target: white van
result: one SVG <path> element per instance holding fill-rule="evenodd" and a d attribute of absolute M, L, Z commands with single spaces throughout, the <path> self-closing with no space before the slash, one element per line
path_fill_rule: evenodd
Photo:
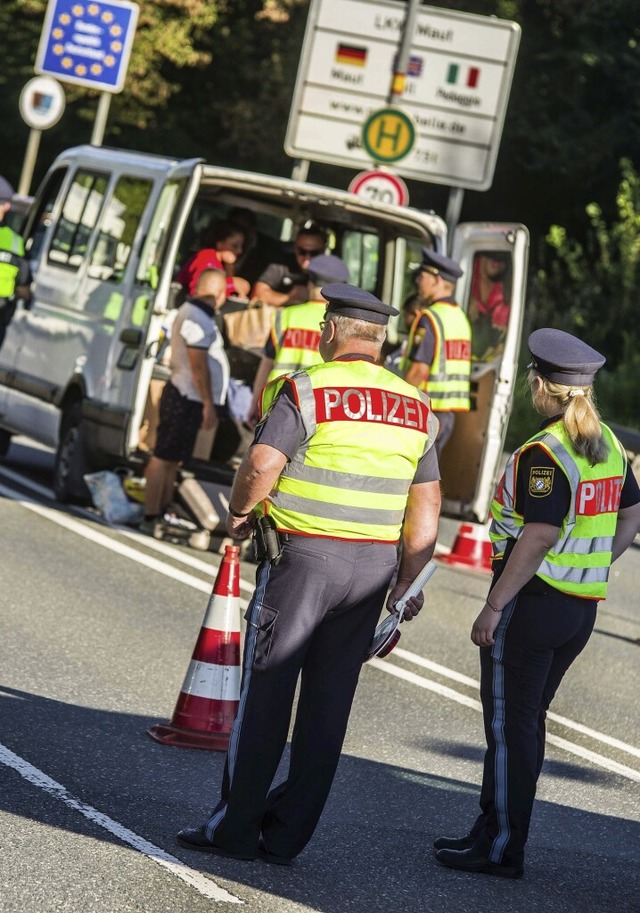
<path fill-rule="evenodd" d="M 484 521 L 497 475 L 511 403 L 523 319 L 528 245 L 528 230 L 517 224 L 460 224 L 449 243 L 445 222 L 434 213 L 376 203 L 339 190 L 281 178 L 209 166 L 201 160 L 183 160 L 83 145 L 58 156 L 37 194 L 25 224 L 24 235 L 34 277 L 30 302 L 19 303 L 0 351 L 0 457 L 6 454 L 12 434 L 23 434 L 56 449 L 54 491 L 62 502 L 87 497 L 83 474 L 94 469 L 144 464 L 141 432 L 163 324 L 175 301 L 175 274 L 198 245 L 198 233 L 213 220 L 225 217 L 231 208 L 244 207 L 254 212 L 262 238 L 268 238 L 272 249 L 283 249 L 299 227 L 314 222 L 328 230 L 331 249 L 348 263 L 351 283 L 368 289 L 398 308 L 414 289 L 412 274 L 420 261 L 423 245 L 452 254 L 465 270 L 456 295 L 463 307 L 470 306 L 479 262 L 486 253 L 501 255 L 506 264 L 501 284 L 505 318 L 495 345 L 474 344 L 473 412 L 458 416 L 455 431 L 442 456 L 444 512 L 454 517 Z M 199 475 L 213 472 L 209 453 L 190 466 Z M 229 466 L 212 467 L 225 479 L 233 477 Z M 473 314 L 474 331 L 487 315 Z"/>

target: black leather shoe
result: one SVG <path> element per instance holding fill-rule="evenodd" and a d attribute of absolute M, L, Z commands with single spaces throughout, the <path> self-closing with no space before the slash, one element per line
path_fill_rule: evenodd
<path fill-rule="evenodd" d="M 488 874 L 508 878 L 521 878 L 524 871 L 523 867 L 501 865 L 490 861 L 476 852 L 472 849 L 457 850 L 451 849 L 439 849 L 435 855 L 436 861 L 444 866 L 466 872 Z"/>
<path fill-rule="evenodd" d="M 470 848 L 473 846 L 473 838 L 468 835 L 460 838 L 446 837 L 439 837 L 432 843 L 435 850 L 447 849 L 458 850 L 462 850 Z"/>
<path fill-rule="evenodd" d="M 248 861 L 252 861 L 256 859 L 256 855 L 245 855 L 233 853 L 215 845 L 207 838 L 204 825 L 196 828 L 185 828 L 178 833 L 176 838 L 179 844 L 187 848 L 216 855 L 221 857 Z"/>
<path fill-rule="evenodd" d="M 290 858 L 270 853 L 267 849 L 261 836 L 259 841 L 258 852 L 258 858 L 263 861 L 272 864 L 284 866 L 291 866 L 294 864 L 294 860 Z"/>

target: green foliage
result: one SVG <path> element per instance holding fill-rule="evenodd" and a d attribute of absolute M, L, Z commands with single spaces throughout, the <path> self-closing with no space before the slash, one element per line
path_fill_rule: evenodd
<path fill-rule="evenodd" d="M 600 348 L 614 364 L 622 358 L 629 339 L 635 336 L 638 328 L 637 291 L 640 274 L 640 180 L 629 159 L 620 162 L 621 179 L 615 199 L 617 216 L 610 224 L 606 223 L 599 205 L 591 203 L 585 207 L 588 223 L 585 242 L 572 238 L 564 227 L 553 224 L 545 237 L 545 246 L 539 255 L 537 319 L 538 325 L 546 324 L 583 334 L 596 348 Z"/>
<path fill-rule="evenodd" d="M 616 217 L 608 224 L 599 205 L 591 203 L 586 206 L 587 226 L 584 242 L 576 240 L 560 225 L 551 225 L 540 251 L 536 287 L 535 326 L 556 326 L 582 337 L 607 357 L 607 365 L 598 375 L 596 386 L 603 414 L 610 420 L 633 427 L 640 427 L 640 386 L 638 382 L 640 362 L 638 323 L 638 288 L 640 281 L 640 179 L 629 159 L 623 159 L 620 164 L 621 178 L 615 198 Z"/>

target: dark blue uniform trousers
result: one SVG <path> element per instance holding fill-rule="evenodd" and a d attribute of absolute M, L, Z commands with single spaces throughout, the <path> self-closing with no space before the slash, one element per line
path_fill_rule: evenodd
<path fill-rule="evenodd" d="M 597 602 L 565 595 L 548 587 L 545 595 L 521 592 L 504 609 L 493 646 L 480 649 L 481 677 L 481 694 L 487 750 L 485 754 L 480 804 L 482 810 L 471 831 L 475 850 L 494 863 L 518 867 L 522 865 L 537 784 L 544 758 L 546 712 L 566 671 L 588 642 L 595 620 Z"/>
<path fill-rule="evenodd" d="M 255 856 L 260 834 L 269 853 L 290 859 L 297 855 L 312 836 L 325 804 L 335 774 L 361 667 L 378 621 L 397 558 L 396 545 L 292 536 L 284 543 L 282 561 L 275 567 L 264 561 L 258 568 L 256 589 L 245 617 L 247 621 L 239 708 L 230 739 L 219 802 L 205 826 L 207 837 L 218 847 L 238 855 Z M 279 786 L 271 787 L 286 744 L 297 683 L 301 679 L 287 778 Z"/>

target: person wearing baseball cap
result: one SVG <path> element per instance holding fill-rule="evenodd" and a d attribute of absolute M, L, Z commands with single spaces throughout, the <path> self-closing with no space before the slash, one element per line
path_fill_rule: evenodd
<path fill-rule="evenodd" d="M 14 314 L 17 297 L 27 298 L 29 293 L 30 273 L 28 261 L 25 256 L 24 241 L 4 220 L 11 207 L 11 201 L 14 195 L 13 187 L 4 177 L 0 176 L 0 347 L 4 339 L 6 329 Z"/>
<path fill-rule="evenodd" d="M 182 846 L 216 855 L 289 865 L 311 839 L 332 785 L 362 664 L 366 660 L 383 603 L 391 610 L 432 555 L 435 546 L 440 500 L 438 466 L 433 442 L 436 426 L 426 395 L 379 364 L 388 319 L 398 312 L 374 295 L 341 281 L 323 285 L 319 351 L 324 361 L 270 382 L 275 389 L 272 404 L 257 428 L 252 446 L 239 468 L 230 494 L 227 533 L 235 540 L 247 538 L 255 527 L 258 563 L 256 589 L 248 609 L 239 710 L 235 720 L 218 804 L 201 826 L 183 829 L 176 837 Z M 280 785 L 271 786 L 285 748 L 298 681 L 299 691 L 288 774 Z M 423 593 L 408 600 L 403 617 L 410 619 L 422 608 Z M 400 541 L 402 545 L 397 581 L 386 596 L 395 571 Z M 324 276 L 336 264 L 325 260 L 315 266 Z"/>
<path fill-rule="evenodd" d="M 401 363 L 401 368 L 406 380 L 427 393 L 431 397 L 432 407 L 441 424 L 436 445 L 439 457 L 453 431 L 456 413 L 470 411 L 471 335 L 470 324 L 464 312 L 455 301 L 454 294 L 457 280 L 463 271 L 455 260 L 428 248 L 422 248 L 422 262 L 414 274 L 422 306 L 411 327 L 405 356 Z"/>
<path fill-rule="evenodd" d="M 598 601 L 606 598 L 611 565 L 633 541 L 640 525 L 640 490 L 621 443 L 599 417 L 593 397 L 593 381 L 606 358 L 582 340 L 562 330 L 541 327 L 530 335 L 528 342 L 532 358 L 528 378 L 534 409 L 544 417 L 541 428 L 511 456 L 492 501 L 490 535 L 493 547 L 493 581 L 483 607 L 472 627 L 471 640 L 480 648 L 481 694 L 487 743 L 478 819 L 464 837 L 439 837 L 434 844 L 437 862 L 450 868 L 511 878 L 523 876 L 524 853 L 537 784 L 544 758 L 546 713 L 566 671 L 587 644 L 594 625 Z"/>
<path fill-rule="evenodd" d="M 319 327 L 326 305 L 322 290 L 323 284 L 335 282 L 349 282 L 349 270 L 341 258 L 332 254 L 321 254 L 310 260 L 307 270 L 307 299 L 305 303 L 289 305 L 274 312 L 269 333 L 253 386 L 253 397 L 248 419 L 250 424 L 255 424 L 261 415 L 260 400 L 265 384 L 279 376 L 323 362 L 318 349 L 321 334 Z"/>

